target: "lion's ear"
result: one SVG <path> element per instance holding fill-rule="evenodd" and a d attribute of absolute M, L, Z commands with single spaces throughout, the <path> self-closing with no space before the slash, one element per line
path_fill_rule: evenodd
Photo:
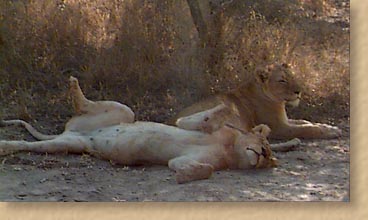
<path fill-rule="evenodd" d="M 267 80 L 269 80 L 272 68 L 271 66 L 267 66 L 266 68 L 261 68 L 256 70 L 256 78 L 257 82 L 263 84 L 267 82 L 269 81 Z"/>
<path fill-rule="evenodd" d="M 258 125 L 251 130 L 256 133 L 257 132 L 264 136 L 265 137 L 266 137 L 270 134 L 271 130 L 267 125 L 261 124 L 259 125 Z"/>

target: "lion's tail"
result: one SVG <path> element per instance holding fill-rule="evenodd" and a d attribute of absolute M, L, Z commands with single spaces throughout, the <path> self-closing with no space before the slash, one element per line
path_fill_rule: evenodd
<path fill-rule="evenodd" d="M 14 120 L 0 120 L 0 127 L 3 126 L 20 125 L 25 127 L 30 134 L 34 137 L 39 140 L 50 140 L 55 138 L 59 135 L 51 135 L 43 134 L 38 131 L 31 125 L 23 120 L 16 119 Z"/>

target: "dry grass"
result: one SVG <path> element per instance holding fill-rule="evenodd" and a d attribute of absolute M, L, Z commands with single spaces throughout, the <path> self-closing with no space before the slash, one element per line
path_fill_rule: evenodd
<path fill-rule="evenodd" d="M 304 83 L 305 91 L 305 100 L 300 109 L 291 111 L 293 115 L 310 119 L 320 119 L 337 120 L 349 117 L 349 33 L 339 23 L 327 21 L 328 16 L 333 13 L 336 1 L 308 0 L 302 1 L 291 0 L 285 1 L 245 1 L 235 0 L 228 4 L 224 4 L 221 16 L 221 41 L 223 62 L 219 63 L 209 73 L 203 62 L 204 51 L 198 46 L 199 42 L 186 1 L 103 0 L 91 1 L 86 0 L 32 1 L 20 0 L 16 1 L 2 0 L 0 5 L 0 95 L 3 114 L 8 117 L 42 118 L 46 115 L 61 122 L 71 115 L 66 90 L 67 79 L 71 74 L 79 77 L 83 88 L 91 99 L 108 99 L 120 101 L 132 107 L 140 119 L 163 121 L 185 106 L 214 92 L 229 89 L 246 78 L 258 66 L 273 62 L 289 62 Z"/>

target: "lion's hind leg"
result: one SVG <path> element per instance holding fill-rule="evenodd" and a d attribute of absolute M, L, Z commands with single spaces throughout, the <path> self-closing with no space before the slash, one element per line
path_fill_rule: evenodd
<path fill-rule="evenodd" d="M 130 123 L 134 122 L 135 115 L 133 111 L 127 106 L 118 102 L 114 101 L 92 101 L 87 99 L 84 95 L 82 91 L 76 78 L 71 76 L 69 80 L 70 86 L 70 95 L 72 99 L 74 109 L 78 116 L 83 116 L 85 119 L 82 120 L 91 120 L 95 122 L 98 117 L 102 127 L 104 126 L 115 125 L 121 123 Z M 108 122 L 112 120 L 114 122 Z"/>
<path fill-rule="evenodd" d="M 188 157 L 189 156 L 181 156 L 170 160 L 168 163 L 169 168 L 175 171 L 176 173 L 176 179 L 177 183 L 184 183 L 189 182 L 195 180 L 207 179 L 211 176 L 214 169 L 212 165 L 204 163 L 201 163 Z"/>
<path fill-rule="evenodd" d="M 86 114 L 92 111 L 94 111 L 94 108 L 95 102 L 92 101 L 87 99 L 84 95 L 79 85 L 78 79 L 72 76 L 70 76 L 69 81 L 69 88 L 70 96 L 72 100 L 73 108 L 76 113 L 76 114 L 80 115 L 82 114 Z"/>
<path fill-rule="evenodd" d="M 83 142 L 80 137 L 65 137 L 61 138 L 57 138 L 52 140 L 38 141 L 34 142 L 22 141 L 12 141 L 0 140 L 0 155 L 5 155 L 21 151 L 29 152 L 50 153 L 60 153 L 64 152 L 75 153 L 82 153 L 87 151 L 88 145 Z"/>

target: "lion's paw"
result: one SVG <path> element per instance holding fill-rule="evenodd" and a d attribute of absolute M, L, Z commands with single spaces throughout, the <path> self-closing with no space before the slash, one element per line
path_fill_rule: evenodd
<path fill-rule="evenodd" d="M 200 163 L 202 164 L 188 164 L 185 168 L 177 169 L 176 172 L 176 179 L 177 183 L 184 183 L 189 182 L 195 180 L 206 179 L 210 177 L 213 171 L 213 166 L 206 164 Z"/>
<path fill-rule="evenodd" d="M 323 134 L 326 138 L 334 138 L 341 137 L 342 135 L 342 130 L 335 126 L 331 126 L 331 125 L 317 123 L 318 126 L 321 130 Z"/>

